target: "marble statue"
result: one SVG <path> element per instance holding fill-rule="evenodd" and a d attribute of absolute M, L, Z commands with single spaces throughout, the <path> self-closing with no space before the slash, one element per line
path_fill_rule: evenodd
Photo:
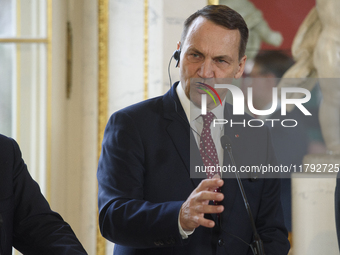
<path fill-rule="evenodd" d="M 325 143 L 329 153 L 337 155 L 340 154 L 340 83 L 334 78 L 340 78 L 340 17 L 338 13 L 340 9 L 340 0 L 316 0 L 316 5 L 307 16 L 300 27 L 297 33 L 292 46 L 292 53 L 296 62 L 285 74 L 278 87 L 286 87 L 299 86 L 310 90 L 314 87 L 316 80 L 311 78 L 319 78 L 319 82 L 323 98 L 321 103 L 319 116 L 320 120 L 321 128 Z M 299 98 L 302 94 L 292 94 L 290 98 Z M 286 79 L 288 78 L 298 78 L 296 79 Z"/>
<path fill-rule="evenodd" d="M 278 32 L 271 30 L 267 23 L 264 19 L 260 10 L 255 7 L 253 3 L 248 0 L 220 0 L 218 4 L 223 4 L 228 6 L 241 14 L 247 24 L 249 31 L 249 37 L 246 51 L 247 59 L 253 59 L 257 54 L 261 46 L 262 41 L 274 46 L 280 46 L 283 40 L 282 35 Z"/>

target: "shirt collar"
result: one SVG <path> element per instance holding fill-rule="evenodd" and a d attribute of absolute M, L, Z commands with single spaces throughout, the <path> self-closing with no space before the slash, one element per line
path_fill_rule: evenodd
<path fill-rule="evenodd" d="M 176 91 L 179 98 L 181 104 L 188 119 L 189 121 L 190 119 L 190 101 L 187 97 L 182 87 L 181 82 L 179 82 L 176 88 Z"/>

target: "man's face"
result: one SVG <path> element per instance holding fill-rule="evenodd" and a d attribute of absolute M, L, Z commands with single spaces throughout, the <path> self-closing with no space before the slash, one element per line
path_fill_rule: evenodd
<path fill-rule="evenodd" d="M 239 60 L 239 56 L 240 34 L 238 30 L 230 30 L 224 27 L 217 25 L 210 21 L 202 17 L 198 17 L 193 22 L 189 28 L 184 44 L 181 47 L 181 53 L 179 66 L 180 68 L 180 80 L 187 97 L 197 106 L 201 108 L 201 96 L 204 91 L 200 89 L 198 84 L 190 84 L 190 78 L 199 78 L 203 79 L 214 78 L 230 78 L 230 84 L 233 78 L 240 78 L 243 72 L 246 56 Z M 215 105 L 211 97 L 207 95 L 207 110 L 213 109 Z M 227 93 L 227 89 L 215 89 L 223 101 Z M 178 43 L 178 48 L 181 46 Z"/>

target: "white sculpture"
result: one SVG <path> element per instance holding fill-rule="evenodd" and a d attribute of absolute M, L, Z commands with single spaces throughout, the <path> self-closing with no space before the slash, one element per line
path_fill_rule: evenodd
<path fill-rule="evenodd" d="M 323 98 L 320 108 L 319 118 L 322 132 L 326 146 L 330 154 L 340 154 L 340 83 L 336 80 L 327 78 L 340 78 L 340 17 L 338 13 L 340 9 L 340 0 L 316 0 L 316 6 L 310 12 L 301 25 L 297 33 L 292 46 L 292 53 L 296 62 L 285 74 L 278 87 L 286 87 L 297 86 L 306 88 L 310 90 L 315 86 L 315 79 L 309 79 L 318 77 Z M 292 94 L 290 98 L 299 98 L 302 94 Z M 284 79 L 286 78 L 299 78 L 297 79 Z"/>
<path fill-rule="evenodd" d="M 261 42 L 264 41 L 269 44 L 275 46 L 280 46 L 283 40 L 282 35 L 278 32 L 271 30 L 267 23 L 264 19 L 260 10 L 255 7 L 253 3 L 248 0 L 220 0 L 218 4 L 223 4 L 228 6 L 241 14 L 245 21 L 248 27 L 249 31 L 249 37 L 246 51 L 247 59 L 253 59 L 257 54 L 261 46 Z"/>

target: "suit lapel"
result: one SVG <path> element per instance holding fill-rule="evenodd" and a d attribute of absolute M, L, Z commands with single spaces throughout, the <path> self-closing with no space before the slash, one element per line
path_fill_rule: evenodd
<path fill-rule="evenodd" d="M 198 148 L 191 130 L 190 129 L 190 125 L 187 119 L 186 115 L 177 95 L 176 90 L 178 83 L 175 83 L 169 91 L 163 96 L 164 118 L 170 121 L 166 129 L 169 135 L 173 142 L 176 149 L 184 164 L 187 171 L 189 178 L 190 176 L 190 167 L 193 167 L 193 161 L 195 165 L 202 165 L 202 158 L 195 157 L 194 161 L 190 160 L 193 154 L 196 155 L 200 155 Z M 202 179 L 191 179 L 191 180 L 195 189 Z M 199 162 L 195 163 L 197 159 Z M 201 162 L 200 164 L 199 159 Z M 195 144 L 192 143 L 195 142 Z"/>
<path fill-rule="evenodd" d="M 171 121 L 167 127 L 167 131 L 169 135 L 173 142 L 178 154 L 179 154 L 189 174 L 189 161 L 190 153 L 189 136 L 188 131 L 182 126 L 184 125 L 179 125 L 178 121 L 173 120 L 175 121 Z"/>

